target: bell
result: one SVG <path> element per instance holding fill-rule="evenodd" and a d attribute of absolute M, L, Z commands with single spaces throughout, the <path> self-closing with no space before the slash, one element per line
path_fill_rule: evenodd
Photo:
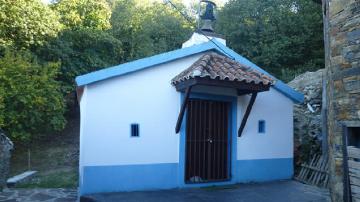
<path fill-rule="evenodd" d="M 206 3 L 206 8 L 204 14 L 200 16 L 202 20 L 206 20 L 215 21 L 214 11 L 214 7 L 216 7 L 216 4 L 213 2 L 206 0 L 202 0 L 201 3 L 203 2 Z"/>
<path fill-rule="evenodd" d="M 212 26 L 212 21 L 210 20 L 205 20 L 204 19 L 203 24 L 201 28 L 202 31 L 213 32 L 214 32 L 214 30 Z"/>
<path fill-rule="evenodd" d="M 206 3 L 205 11 L 200 17 L 203 22 L 203 26 L 202 24 L 201 30 L 209 32 L 213 32 L 214 30 L 212 26 L 213 21 L 217 20 L 216 19 L 214 15 L 214 9 L 216 6 L 217 5 L 213 2 L 207 0 L 203 0 L 199 2 L 201 3 Z"/>

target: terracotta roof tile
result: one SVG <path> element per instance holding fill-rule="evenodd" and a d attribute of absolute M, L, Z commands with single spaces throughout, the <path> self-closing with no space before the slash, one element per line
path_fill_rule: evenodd
<path fill-rule="evenodd" d="M 268 76 L 240 63 L 222 55 L 218 54 L 214 52 L 209 53 L 205 54 L 200 58 L 192 65 L 172 79 L 171 83 L 174 85 L 183 81 L 188 80 L 192 78 L 199 77 L 208 77 L 212 79 L 226 80 L 235 81 L 244 81 L 247 83 L 251 83 L 267 85 L 273 85 L 275 82 L 275 80 Z"/>

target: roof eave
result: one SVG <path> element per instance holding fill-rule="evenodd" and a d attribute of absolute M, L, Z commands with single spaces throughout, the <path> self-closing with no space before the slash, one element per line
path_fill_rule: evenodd
<path fill-rule="evenodd" d="M 281 81 L 280 80 L 276 80 L 278 81 L 271 87 L 273 87 L 277 90 L 282 94 L 290 99 L 295 103 L 298 104 L 302 104 L 304 101 L 304 95 L 301 93 L 293 89 Z"/>
<path fill-rule="evenodd" d="M 221 52 L 226 51 L 226 55 L 227 54 L 231 56 L 237 61 L 241 63 L 257 70 L 271 77 L 276 81 L 275 85 L 271 86 L 276 89 L 281 93 L 292 100 L 295 104 L 300 104 L 304 102 L 304 95 L 290 87 L 286 84 L 280 80 L 277 79 L 269 73 L 259 67 L 255 64 L 244 57 L 236 53 L 236 52 L 220 43 L 216 39 L 212 40 L 215 42 L 217 47 L 216 48 Z"/>
<path fill-rule="evenodd" d="M 210 42 L 197 45 L 168 52 L 129 62 L 115 66 L 93 72 L 76 77 L 75 81 L 77 86 L 82 86 L 90 84 L 99 81 L 126 74 L 134 72 L 172 61 L 181 58 L 199 53 L 213 49 L 215 49 L 214 45 Z"/>
<path fill-rule="evenodd" d="M 111 67 L 86 74 L 85 75 L 77 76 L 75 80 L 78 87 L 80 87 L 107 79 L 131 73 L 152 67 L 158 65 L 173 61 L 174 60 L 211 50 L 215 50 L 224 55 L 233 57 L 237 61 L 241 63 L 257 70 L 265 74 L 270 76 L 277 81 L 273 87 L 281 93 L 292 100 L 295 103 L 299 104 L 304 102 L 304 98 L 303 94 L 293 89 L 287 85 L 253 63 L 247 59 L 236 53 L 236 52 L 222 44 L 215 39 L 212 40 L 208 42 L 168 52 L 145 58 L 126 63 Z"/>

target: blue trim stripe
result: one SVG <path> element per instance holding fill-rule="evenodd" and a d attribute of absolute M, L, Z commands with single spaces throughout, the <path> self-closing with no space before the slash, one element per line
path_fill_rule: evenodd
<path fill-rule="evenodd" d="M 230 181 L 213 183 L 205 183 L 185 185 L 179 176 L 183 176 L 180 164 L 174 163 L 135 165 L 98 166 L 85 166 L 81 177 L 82 181 L 80 185 L 80 196 L 96 193 L 109 192 L 130 191 L 153 190 L 168 189 L 186 187 L 199 187 L 218 186 L 230 184 L 252 182 L 260 182 L 276 180 L 291 179 L 293 175 L 293 158 L 280 158 L 278 159 L 267 159 L 239 160 L 235 161 L 232 167 L 232 180 Z"/>
<path fill-rule="evenodd" d="M 238 160 L 236 167 L 236 181 L 245 183 L 250 182 L 260 182 L 276 180 L 289 179 L 293 177 L 293 158 L 279 158 L 277 159 L 264 159 Z"/>
<path fill-rule="evenodd" d="M 103 80 L 130 73 L 134 72 L 178 59 L 211 50 L 215 50 L 225 55 L 227 54 L 233 57 L 237 61 L 243 64 L 251 67 L 257 70 L 274 78 L 276 78 L 256 65 L 249 60 L 214 39 L 213 42 L 208 42 L 197 45 L 168 52 L 145 58 L 122 64 L 97 71 L 76 77 L 77 86 L 82 86 Z M 304 100 L 304 95 L 296 91 L 278 79 L 274 87 L 276 89 L 286 96 L 292 100 L 297 103 L 302 103 Z M 216 42 L 217 46 L 213 44 Z M 225 50 L 226 54 L 223 53 Z"/>
<path fill-rule="evenodd" d="M 104 69 L 93 72 L 83 75 L 76 77 L 76 82 L 78 86 L 82 86 L 103 80 L 118 76 L 123 75 L 145 69 L 157 65 L 162 64 L 181 58 L 213 49 L 212 43 L 204 43 L 202 44 L 172 51 L 145 58 L 126 63 Z"/>
<path fill-rule="evenodd" d="M 82 181 L 80 189 L 80 195 L 91 194 L 91 193 L 110 192 L 127 191 L 144 190 L 167 189 L 176 188 L 178 185 L 177 179 L 178 171 L 178 163 L 164 163 L 162 164 L 129 165 L 107 166 L 85 166 L 82 175 Z"/>

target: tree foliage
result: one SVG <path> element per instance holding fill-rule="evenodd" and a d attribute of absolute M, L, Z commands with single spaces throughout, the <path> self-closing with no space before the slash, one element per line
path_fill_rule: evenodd
<path fill-rule="evenodd" d="M 144 57 L 179 48 L 184 41 L 189 37 L 192 31 L 191 24 L 188 23 L 180 13 L 168 5 L 157 3 L 149 3 L 139 2 L 135 0 L 119 0 L 114 2 L 114 8 L 111 19 L 111 23 L 112 27 L 111 31 L 113 35 L 123 43 L 126 61 Z M 177 7 L 181 9 L 185 9 L 181 4 L 177 3 Z"/>
<path fill-rule="evenodd" d="M 69 29 L 88 28 L 103 30 L 110 28 L 110 24 L 109 20 L 111 15 L 111 10 L 107 1 L 105 0 L 60 0 L 55 2 L 52 6 L 60 15 L 60 21 L 65 27 Z"/>
<path fill-rule="evenodd" d="M 20 140 L 22 141 L 29 140 L 35 136 L 53 131 L 57 131 L 63 129 L 65 122 L 64 115 L 64 104 L 62 95 L 60 91 L 58 82 L 55 79 L 58 73 L 58 63 L 39 64 L 36 58 L 27 52 L 12 52 L 6 51 L 4 56 L 0 60 L 0 97 L 4 106 L 2 110 L 3 121 L 2 126 L 14 140 Z"/>
<path fill-rule="evenodd" d="M 5 113 L 4 108 L 5 110 L 4 97 L 2 96 L 0 96 L 0 127 L 1 129 L 4 125 L 4 119 Z M 2 88 L 0 88 L 0 95 L 4 95 L 5 93 L 4 94 L 4 89 Z"/>
<path fill-rule="evenodd" d="M 65 96 L 66 95 L 74 91 L 75 85 L 74 80 L 76 76 L 98 70 L 102 68 L 114 65 L 119 64 L 123 61 L 123 51 L 121 42 L 108 33 L 100 30 L 84 29 L 79 29 L 77 30 L 66 30 L 59 35 L 59 37 L 51 41 L 45 46 L 38 50 L 37 54 L 42 56 L 42 59 L 48 61 L 61 61 L 60 74 L 58 78 L 62 83 L 62 90 Z"/>
<path fill-rule="evenodd" d="M 39 135 L 62 129 L 65 123 L 64 113 L 76 105 L 74 97 L 75 87 L 74 77 L 90 72 L 129 61 L 180 48 L 182 43 L 188 39 L 194 29 L 195 22 L 189 22 L 172 6 L 149 0 L 56 0 L 51 4 L 47 5 L 38 0 L 0 0 L 0 124 L 15 140 L 29 140 Z M 323 52 L 321 7 L 310 0 L 231 0 L 219 9 L 216 31 L 225 36 L 230 47 L 280 78 L 287 80 L 295 73 L 324 67 Z M 171 0 L 183 13 L 189 11 L 179 0 Z M 194 18 L 195 5 L 190 9 L 190 17 Z"/>
<path fill-rule="evenodd" d="M 186 21 L 182 15 L 177 11 L 167 5 L 162 4 L 158 3 L 154 3 L 151 7 L 147 9 L 148 14 L 142 23 L 142 30 L 138 35 L 143 41 L 142 48 L 144 52 L 137 57 L 143 57 L 168 51 L 173 50 L 180 48 L 183 42 L 187 40 L 190 36 L 193 30 L 192 24 Z M 176 6 L 181 9 L 181 3 Z"/>
<path fill-rule="evenodd" d="M 227 3 L 219 13 L 219 18 L 216 29 L 226 36 L 229 46 L 241 54 L 247 57 L 262 67 L 281 78 L 287 81 L 291 73 L 318 69 L 324 67 L 323 50 L 322 18 L 321 5 L 308 0 L 250 0 L 246 1 L 236 0 L 232 0 Z"/>
<path fill-rule="evenodd" d="M 27 48 L 33 45 L 41 45 L 50 37 L 55 37 L 60 29 L 60 25 L 58 20 L 58 16 L 47 6 L 43 4 L 40 0 L 0 0 L 0 46 L 13 46 L 19 48 Z"/>

